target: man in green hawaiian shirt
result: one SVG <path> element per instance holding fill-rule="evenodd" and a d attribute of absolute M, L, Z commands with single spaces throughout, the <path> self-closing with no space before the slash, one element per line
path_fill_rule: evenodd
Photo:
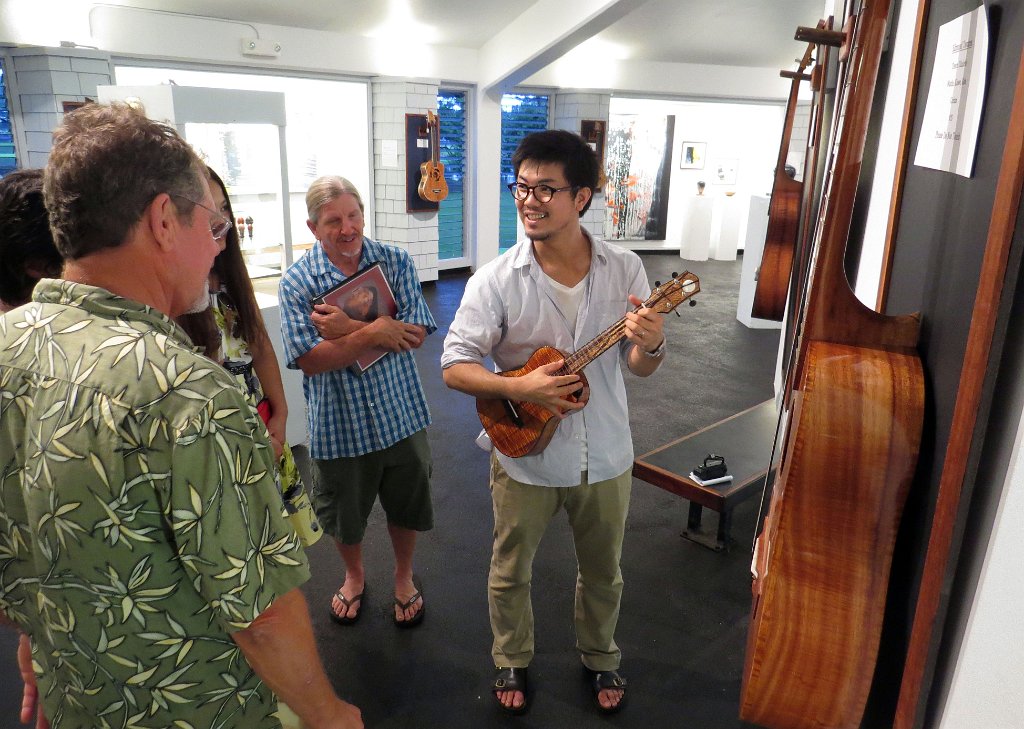
<path fill-rule="evenodd" d="M 0 317 L 0 617 L 31 637 L 40 708 L 53 727 L 278 727 L 276 693 L 311 727 L 362 727 L 359 709 L 337 698 L 322 669 L 300 585 L 310 574 L 296 535 L 283 518 L 266 431 L 225 370 L 199 355 L 171 318 L 204 304 L 207 276 L 228 221 L 215 211 L 200 161 L 176 132 L 127 107 L 94 104 L 68 115 L 56 134 L 45 176 L 44 192 L 55 241 L 66 261 L 65 280 L 42 280 L 30 303 Z"/>

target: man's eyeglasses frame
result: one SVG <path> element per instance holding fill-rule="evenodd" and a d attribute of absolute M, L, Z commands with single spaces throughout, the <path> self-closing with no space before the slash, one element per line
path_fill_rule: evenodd
<path fill-rule="evenodd" d="M 211 222 L 210 227 L 211 234 L 214 240 L 223 240 L 234 225 L 234 223 L 221 213 L 208 207 L 201 203 L 185 196 L 174 193 L 167 193 L 172 197 L 178 198 L 189 202 L 199 207 L 220 218 L 220 222 L 217 223 Z"/>
<path fill-rule="evenodd" d="M 535 199 L 539 203 L 546 203 L 550 201 L 556 193 L 561 191 L 578 189 L 576 186 L 570 185 L 558 188 L 552 188 L 551 186 L 544 184 L 530 186 L 523 183 L 512 182 L 508 184 L 508 189 L 516 200 L 522 201 L 526 201 L 532 192 Z"/>

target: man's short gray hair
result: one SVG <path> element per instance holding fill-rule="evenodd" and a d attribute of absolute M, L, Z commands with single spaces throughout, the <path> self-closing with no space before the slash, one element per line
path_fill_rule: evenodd
<path fill-rule="evenodd" d="M 306 197 L 307 216 L 312 223 L 317 224 L 320 209 L 328 203 L 344 194 L 352 194 L 356 199 L 361 212 L 365 212 L 363 202 L 356 186 L 347 179 L 339 176 L 322 176 L 314 181 L 307 190 Z"/>

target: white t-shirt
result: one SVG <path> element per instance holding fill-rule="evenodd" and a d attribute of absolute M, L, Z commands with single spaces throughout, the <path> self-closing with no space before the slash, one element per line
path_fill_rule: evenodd
<path fill-rule="evenodd" d="M 589 277 L 589 272 L 582 280 L 572 287 L 565 286 L 545 274 L 543 276 L 551 287 L 551 292 L 556 304 L 568 323 L 571 333 L 575 336 L 577 318 L 579 310 L 586 288 Z M 580 440 L 582 445 L 581 452 L 581 471 L 587 470 L 587 454 L 586 425 L 584 420 L 581 426 Z"/>

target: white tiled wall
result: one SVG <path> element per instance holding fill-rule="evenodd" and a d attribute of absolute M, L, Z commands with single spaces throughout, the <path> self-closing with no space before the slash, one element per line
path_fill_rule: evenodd
<path fill-rule="evenodd" d="M 22 167 L 44 167 L 52 144 L 52 133 L 63 118 L 63 102 L 78 102 L 96 98 L 96 86 L 112 83 L 113 74 L 109 56 L 103 52 L 70 48 L 22 48 L 9 51 L 12 72 L 11 94 L 14 98 L 12 107 L 19 112 L 17 118 L 19 161 Z"/>
<path fill-rule="evenodd" d="M 581 120 L 604 120 L 606 130 L 609 116 L 610 94 L 568 91 L 553 94 L 553 110 L 554 128 L 567 130 L 579 134 L 581 130 Z M 595 195 L 590 207 L 582 219 L 582 225 L 592 234 L 599 237 L 604 235 L 606 209 L 603 190 L 599 190 Z"/>
<path fill-rule="evenodd" d="M 410 113 L 424 114 L 428 109 L 436 112 L 438 84 L 396 79 L 382 79 L 372 82 L 375 200 L 375 219 L 374 236 L 381 242 L 404 248 L 414 260 L 421 281 L 436 281 L 438 277 L 438 212 L 406 212 L 405 153 L 405 114 Z M 384 140 L 395 140 L 398 150 L 398 167 L 383 167 L 382 144 Z"/>

